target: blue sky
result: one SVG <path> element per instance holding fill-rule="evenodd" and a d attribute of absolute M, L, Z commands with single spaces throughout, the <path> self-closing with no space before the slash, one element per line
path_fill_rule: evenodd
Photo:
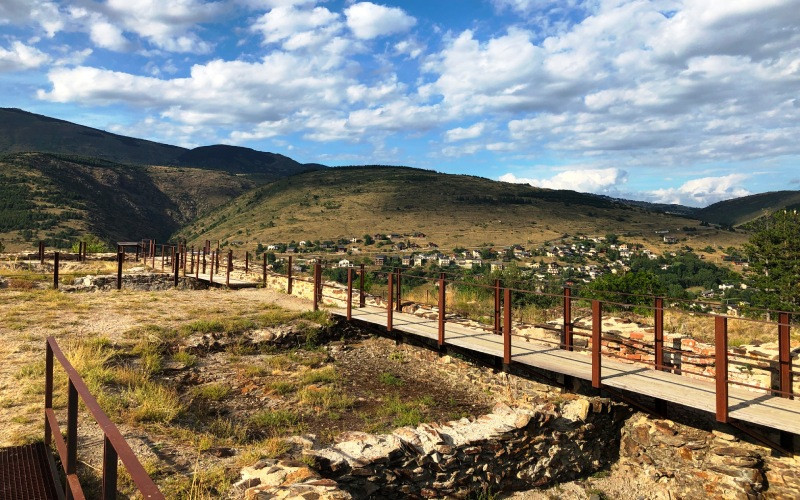
<path fill-rule="evenodd" d="M 332 165 L 397 164 L 651 201 L 702 206 L 723 199 L 771 190 L 800 188 L 800 0 L 563 0 L 427 0 L 367 2 L 340 0 L 66 0 L 4 0 L 0 5 L 0 106 L 20 108 L 124 134 L 190 147 L 224 142 L 285 154 L 298 160 Z"/>

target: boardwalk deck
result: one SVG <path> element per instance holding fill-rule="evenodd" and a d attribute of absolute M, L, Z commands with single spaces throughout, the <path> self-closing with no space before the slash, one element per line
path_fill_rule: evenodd
<path fill-rule="evenodd" d="M 232 289 L 253 288 L 257 288 L 260 283 L 255 281 L 247 281 L 231 278 L 228 286 Z M 226 277 L 224 273 L 219 274 L 215 273 L 213 280 L 213 284 L 219 286 L 226 286 Z M 203 274 L 201 273 L 196 279 L 205 283 L 212 284 L 209 273 Z M 195 275 L 187 273 L 186 278 L 195 278 Z"/>
<path fill-rule="evenodd" d="M 715 385 L 713 380 L 707 381 L 656 370 L 641 365 L 621 363 L 603 355 L 602 364 L 602 385 L 668 401 L 713 414 L 715 410 Z M 800 435 L 800 401 L 783 398 L 730 386 L 729 391 L 729 414 L 730 418 Z M 591 380 L 591 358 L 589 353 L 563 350 L 550 345 L 512 336 L 512 362 L 525 364 L 529 366 L 586 380 Z M 446 326 L 446 344 L 481 353 L 502 358 L 503 354 L 503 336 L 449 322 Z M 393 312 L 393 330 L 434 340 L 438 339 L 438 322 L 407 313 Z M 386 327 L 386 309 L 368 306 L 351 310 L 353 319 Z M 345 316 L 344 310 L 334 309 L 333 314 Z"/>

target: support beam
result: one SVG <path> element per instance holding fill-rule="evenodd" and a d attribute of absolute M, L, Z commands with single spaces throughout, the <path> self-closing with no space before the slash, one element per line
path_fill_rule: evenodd
<path fill-rule="evenodd" d="M 592 300 L 592 352 L 591 356 L 592 360 L 592 387 L 598 390 L 601 386 L 601 353 L 602 331 L 602 303 L 598 300 Z"/>
<path fill-rule="evenodd" d="M 657 297 L 654 302 L 654 340 L 655 360 L 654 362 L 656 370 L 665 370 L 663 345 L 664 339 L 664 319 L 663 298 Z"/>
<path fill-rule="evenodd" d="M 54 289 L 58 289 L 59 287 L 59 262 L 60 252 L 56 251 L 54 254 Z"/>
<path fill-rule="evenodd" d="M 727 339 L 727 317 L 723 316 L 715 316 L 715 368 L 716 390 L 716 419 L 718 422 L 727 423 L 729 419 L 728 408 L 728 378 Z"/>
<path fill-rule="evenodd" d="M 779 389 L 781 392 L 780 396 L 786 398 L 792 398 L 792 382 L 790 332 L 790 314 L 785 312 L 779 314 Z"/>
<path fill-rule="evenodd" d="M 573 331 L 571 305 L 572 301 L 571 296 L 571 288 L 565 286 L 563 293 L 563 324 L 561 344 L 562 344 L 562 348 L 568 351 L 572 351 L 574 342 L 573 341 L 574 336 Z"/>
<path fill-rule="evenodd" d="M 446 299 L 446 294 L 445 292 L 446 288 L 445 273 L 441 273 L 439 281 L 439 290 L 438 305 L 439 309 L 438 322 L 438 346 L 440 350 L 443 348 L 445 341 L 445 321 Z"/>
<path fill-rule="evenodd" d="M 353 268 L 348 266 L 347 273 L 347 298 L 346 313 L 346 317 L 348 321 L 352 319 L 352 309 L 353 287 Z"/>
<path fill-rule="evenodd" d="M 388 281 L 387 304 L 387 332 L 391 332 L 393 325 L 393 301 L 394 287 L 393 280 L 395 273 L 390 271 L 388 274 Z"/>
<path fill-rule="evenodd" d="M 291 295 L 293 288 L 292 278 L 293 266 L 293 257 L 289 255 L 288 259 L 287 276 L 287 294 Z"/>
<path fill-rule="evenodd" d="M 495 278 L 494 287 L 494 332 L 497 336 L 501 334 L 501 293 L 500 280 Z"/>
<path fill-rule="evenodd" d="M 122 286 L 123 263 L 123 253 L 118 251 L 117 256 L 117 290 L 121 290 Z"/>
<path fill-rule="evenodd" d="M 361 308 L 365 307 L 365 265 L 361 263 L 359 273 L 360 277 L 359 292 L 359 307 Z"/>
<path fill-rule="evenodd" d="M 512 319 L 512 311 L 511 290 L 508 288 L 504 288 L 504 297 L 503 304 L 504 310 L 503 333 L 503 346 L 504 344 L 503 364 L 506 371 L 509 369 L 511 362 L 511 347 Z"/>

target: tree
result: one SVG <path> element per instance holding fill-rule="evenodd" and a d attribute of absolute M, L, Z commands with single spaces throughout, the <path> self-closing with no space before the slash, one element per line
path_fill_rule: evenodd
<path fill-rule="evenodd" d="M 778 307 L 793 310 L 800 309 L 800 283 L 797 278 L 800 274 L 800 216 L 796 210 L 785 210 L 774 213 L 763 228 L 751 236 L 744 249 L 749 259 L 753 284 L 762 291 L 773 296 L 772 298 L 762 297 L 761 303 L 769 307 Z"/>

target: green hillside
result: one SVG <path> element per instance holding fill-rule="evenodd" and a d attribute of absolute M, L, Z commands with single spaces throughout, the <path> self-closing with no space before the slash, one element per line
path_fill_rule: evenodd
<path fill-rule="evenodd" d="M 254 183 L 246 178 L 224 172 L 175 167 L 151 167 L 119 164 L 98 159 L 39 153 L 18 153 L 0 157 L 0 239 L 8 249 L 28 248 L 39 239 L 48 240 L 49 246 L 66 245 L 80 234 L 89 232 L 109 241 L 154 237 L 162 241 L 179 228 L 202 213 L 207 212 L 253 187 Z"/>
<path fill-rule="evenodd" d="M 332 168 L 298 175 L 256 188 L 191 224 L 179 232 L 178 236 L 197 242 L 207 239 L 244 242 L 247 247 L 262 243 L 358 237 L 372 233 L 427 234 L 426 240 L 447 248 L 492 243 L 496 245 L 540 243 L 570 234 L 604 235 L 608 233 L 628 235 L 630 240 L 646 242 L 650 247 L 659 247 L 664 240 L 654 232 L 666 229 L 694 244 L 707 244 L 718 240 L 725 244 L 737 244 L 743 236 L 700 226 L 699 221 L 650 211 L 593 195 L 536 188 L 527 185 L 503 183 L 472 176 L 442 174 L 431 171 L 410 168 L 373 166 Z"/>
<path fill-rule="evenodd" d="M 776 191 L 747 196 L 719 202 L 698 211 L 696 217 L 709 223 L 724 224 L 735 226 L 747 223 L 783 208 L 795 208 L 800 206 L 800 191 Z"/>

